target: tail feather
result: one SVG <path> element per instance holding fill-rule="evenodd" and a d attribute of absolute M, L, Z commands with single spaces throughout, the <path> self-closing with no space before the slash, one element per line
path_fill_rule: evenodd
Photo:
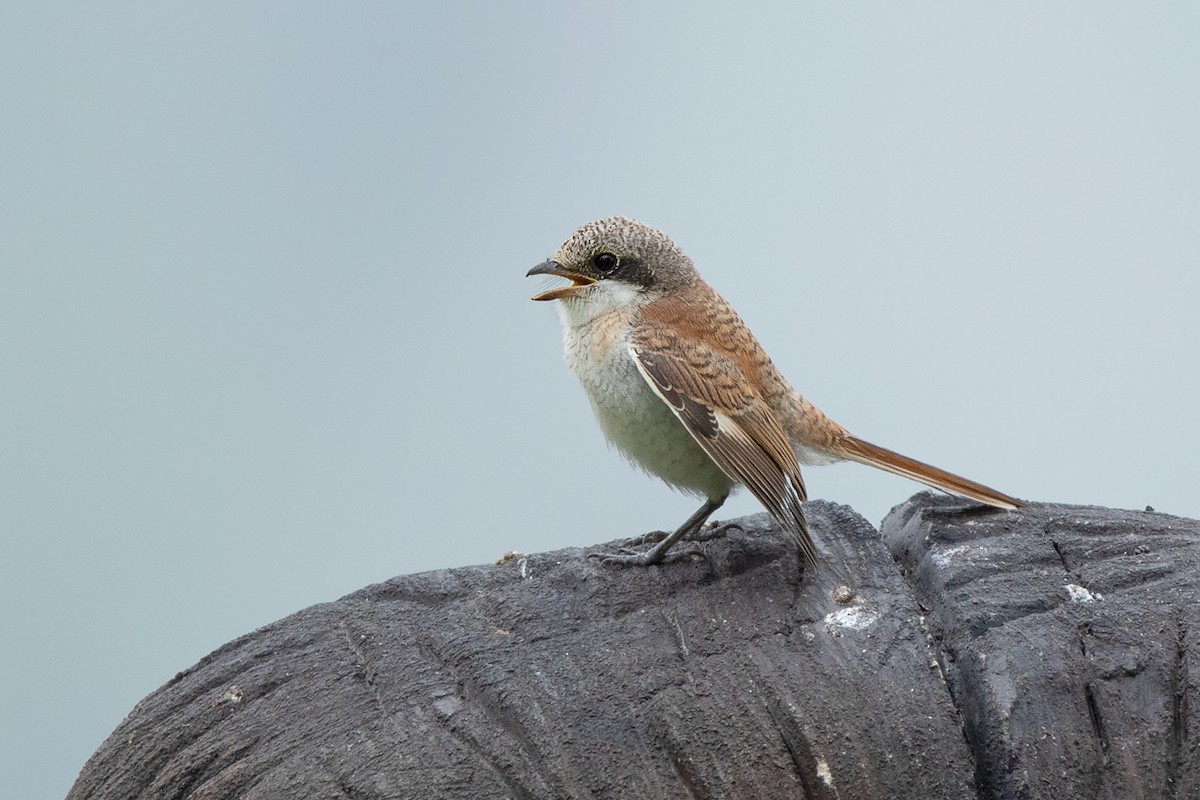
<path fill-rule="evenodd" d="M 839 452 L 845 458 L 885 470 L 926 484 L 940 490 L 1000 508 L 1015 509 L 1023 504 L 1018 500 L 986 486 L 857 438 L 848 434 L 836 444 Z"/>

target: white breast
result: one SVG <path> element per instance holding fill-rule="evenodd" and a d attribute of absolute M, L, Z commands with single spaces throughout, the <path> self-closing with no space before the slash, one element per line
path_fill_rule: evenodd
<path fill-rule="evenodd" d="M 569 365 L 585 389 L 598 422 L 607 439 L 632 463 L 683 491 L 713 499 L 721 497 L 731 489 L 733 483 L 711 460 L 667 405 L 654 393 L 637 369 L 628 350 L 631 331 L 631 296 L 612 296 L 618 292 L 637 292 L 619 284 L 609 284 L 613 290 L 599 296 L 600 284 L 586 294 L 590 296 L 558 303 L 565 329 L 565 354 Z"/>

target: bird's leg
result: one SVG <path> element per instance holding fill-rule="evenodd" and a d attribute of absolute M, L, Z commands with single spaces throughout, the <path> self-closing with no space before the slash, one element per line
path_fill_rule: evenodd
<path fill-rule="evenodd" d="M 703 525 L 697 528 L 697 530 L 687 536 L 687 540 L 695 542 L 705 542 L 714 540 L 724 536 L 733 530 L 743 533 L 745 533 L 745 529 L 740 524 L 732 522 L 720 523 L 713 521 L 707 525 Z"/>
<path fill-rule="evenodd" d="M 622 549 L 632 548 L 647 545 L 655 544 L 664 540 L 670 535 L 670 532 L 659 530 L 654 530 L 641 535 L 629 538 L 623 545 Z"/>
<path fill-rule="evenodd" d="M 734 530 L 745 533 L 744 527 L 737 523 L 733 522 L 720 523 L 714 520 L 709 520 L 707 524 L 698 526 L 690 533 L 684 536 L 687 541 L 696 542 L 705 542 L 714 540 L 722 537 Z M 629 548 L 661 542 L 671 534 L 662 530 L 652 531 L 637 537 L 633 537 L 626 541 L 624 548 Z"/>
<path fill-rule="evenodd" d="M 668 552 L 681 539 L 689 537 L 699 531 L 709 516 L 721 506 L 728 495 L 715 499 L 709 499 L 677 529 L 649 550 L 638 552 L 602 553 L 589 553 L 587 557 L 599 559 L 603 565 L 645 566 L 681 560 L 700 553 L 699 549 L 694 546 L 680 549 L 668 556 Z"/>

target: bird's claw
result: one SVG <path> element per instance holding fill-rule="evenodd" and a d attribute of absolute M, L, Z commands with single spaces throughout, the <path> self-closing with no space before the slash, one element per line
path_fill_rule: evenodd
<path fill-rule="evenodd" d="M 686 538 L 691 541 L 696 542 L 705 542 L 714 540 L 722 537 L 729 533 L 732 529 L 741 533 L 745 533 L 745 529 L 739 524 L 731 522 L 725 523 L 718 523 L 713 521 L 691 533 Z"/>
<path fill-rule="evenodd" d="M 645 566 L 674 563 L 695 558 L 707 560 L 708 556 L 699 545 L 692 543 L 678 545 L 664 553 L 653 548 L 648 550 L 634 550 L 628 547 L 623 547 L 616 553 L 593 552 L 587 554 L 586 558 L 598 560 L 602 566 Z"/>
<path fill-rule="evenodd" d="M 641 535 L 628 539 L 621 548 L 621 552 L 625 552 L 632 548 L 640 546 L 657 544 L 666 538 L 670 533 L 663 531 L 651 531 Z"/>

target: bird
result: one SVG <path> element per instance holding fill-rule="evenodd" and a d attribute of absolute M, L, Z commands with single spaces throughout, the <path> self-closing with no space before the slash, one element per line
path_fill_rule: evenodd
<path fill-rule="evenodd" d="M 679 490 L 703 498 L 702 506 L 675 530 L 645 549 L 626 547 L 615 553 L 589 553 L 606 565 L 646 566 L 680 560 L 696 552 L 688 548 L 672 549 L 680 540 L 705 538 L 704 524 L 736 488 L 745 487 L 794 539 L 804 560 L 815 565 L 819 558 L 802 510 L 807 494 L 800 467 L 848 460 L 873 466 L 999 509 L 1018 509 L 1022 502 L 997 490 L 860 439 L 827 416 L 791 386 L 735 311 L 700 275 L 691 259 L 663 232 L 629 217 L 615 216 L 581 225 L 550 258 L 529 270 L 526 276 L 556 276 L 569 281 L 532 296 L 533 301 L 556 301 L 563 326 L 565 359 L 582 385 L 603 434 L 630 462 Z"/>

